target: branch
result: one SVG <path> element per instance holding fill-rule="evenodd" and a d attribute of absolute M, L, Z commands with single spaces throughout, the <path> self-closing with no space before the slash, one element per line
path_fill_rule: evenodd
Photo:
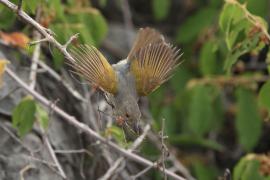
<path fill-rule="evenodd" d="M 32 57 L 32 61 L 30 74 L 29 79 L 30 81 L 29 88 L 34 91 L 36 83 L 36 79 L 38 63 L 40 55 L 40 48 L 41 44 L 39 43 L 36 44 L 35 49 Z M 66 179 L 67 177 L 62 167 L 57 158 L 50 142 L 42 127 L 41 128 L 41 124 L 40 127 L 42 133 L 43 139 L 50 155 L 52 159 L 56 165 L 57 169 L 58 169 L 59 173 L 63 179 Z M 41 38 L 41 35 L 35 30 L 34 31 L 34 36 L 37 40 L 38 42 Z M 39 17 L 40 19 L 41 11 L 39 7 L 37 8 L 36 19 L 38 21 Z"/>
<path fill-rule="evenodd" d="M 162 119 L 162 128 L 160 134 L 160 136 L 162 145 L 161 149 L 162 147 L 162 165 L 164 177 L 164 180 L 167 180 L 167 175 L 165 173 L 166 166 L 165 165 L 165 161 L 168 153 L 168 149 L 166 145 L 165 144 L 164 139 L 168 138 L 164 135 L 165 121 L 165 119 Z"/>
<path fill-rule="evenodd" d="M 52 77 L 60 83 L 62 83 L 65 88 L 77 99 L 83 102 L 87 102 L 87 100 L 76 90 L 68 83 L 56 72 L 50 67 L 42 61 L 38 61 L 38 65 L 48 72 Z"/>
<path fill-rule="evenodd" d="M 40 56 L 40 48 L 41 46 L 39 42 L 35 47 L 33 55 L 31 59 L 32 61 L 30 71 L 31 69 L 29 77 L 30 84 L 28 85 L 33 89 L 35 89 L 36 81 L 37 70 L 39 58 Z M 39 40 L 41 39 L 41 35 L 42 34 L 38 33 L 35 29 L 33 33 L 34 39 Z M 36 13 L 36 20 L 39 21 L 41 13 L 41 11 L 40 7 L 38 7 Z M 22 3 L 21 1 L 20 3 Z M 19 10 L 19 7 L 18 8 Z"/>
<path fill-rule="evenodd" d="M 71 55 L 67 52 L 67 48 L 66 50 L 68 44 L 67 43 L 63 45 L 61 44 L 56 40 L 54 38 L 52 35 L 54 34 L 52 31 L 42 26 L 27 14 L 23 11 L 19 7 L 7 0 L 0 0 L 0 4 L 1 3 L 10 9 L 15 13 L 23 20 L 27 23 L 33 26 L 41 35 L 45 37 L 43 41 L 46 41 L 54 45 L 65 57 L 67 59 L 71 61 L 75 61 L 74 60 Z"/>
<path fill-rule="evenodd" d="M 46 134 L 45 136 L 45 132 L 41 132 L 43 133 L 43 137 L 45 142 L 46 147 L 47 146 L 49 153 L 55 164 L 60 174 L 63 178 L 63 179 L 67 179 L 67 177 L 60 163 L 59 162 L 59 161 L 56 156 L 51 144 L 47 136 Z"/>
<path fill-rule="evenodd" d="M 110 141 L 107 140 L 94 131 L 84 124 L 80 122 L 74 117 L 68 114 L 57 106 L 55 104 L 52 108 L 51 106 L 53 103 L 35 91 L 29 88 L 29 86 L 25 83 L 11 70 L 7 67 L 6 69 L 6 73 L 13 79 L 24 89 L 30 94 L 37 100 L 44 105 L 48 107 L 55 112 L 60 116 L 66 121 L 75 127 L 79 129 L 84 132 L 90 136 L 103 143 L 106 144 L 121 155 L 133 160 L 143 165 L 148 166 L 155 167 L 157 163 L 154 163 L 138 155 L 134 154 L 127 150 L 120 147 L 114 143 Z M 175 179 L 180 180 L 184 180 L 184 178 L 179 176 L 176 174 L 166 169 L 165 168 L 165 173 L 169 176 Z M 158 168 L 159 170 L 163 172 L 163 168 L 159 167 Z M 1 3 L 2 0 L 0 0 Z"/>
<path fill-rule="evenodd" d="M 173 165 L 173 167 L 177 168 L 178 171 L 182 174 L 183 174 L 186 179 L 191 180 L 195 180 L 195 178 L 191 176 L 191 175 L 187 169 L 182 163 L 177 160 L 178 159 L 176 154 L 171 149 L 170 147 L 169 149 L 170 155 L 169 157 L 169 161 L 170 159 Z M 152 132 L 149 132 L 147 136 L 152 143 L 157 147 L 155 148 L 159 148 L 160 146 L 159 141 L 159 137 L 157 137 L 157 135 Z"/>
<path fill-rule="evenodd" d="M 81 130 L 90 136 L 103 143 L 107 145 L 120 154 L 141 164 L 147 166 L 155 167 L 156 164 L 142 157 L 124 149 L 112 142 L 107 140 L 94 131 L 84 124 L 80 122 L 74 117 L 68 114 L 57 106 L 55 106 L 51 109 L 55 112 L 60 116 L 66 121 L 77 128 Z M 63 45 L 56 41 L 52 35 L 53 33 L 49 30 L 43 27 L 23 11 L 19 10 L 18 16 L 23 20 L 34 27 L 38 31 L 47 39 L 49 43 L 53 44 L 69 61 L 75 61 L 69 53 L 68 53 L 66 48 L 68 44 L 67 43 Z M 36 99 L 44 105 L 50 108 L 52 103 L 47 99 L 35 91 L 30 89 L 27 84 L 22 81 L 13 71 L 6 67 L 6 72 L 24 89 Z M 16 13 L 18 8 L 16 5 L 7 0 L 0 0 L 0 2 L 10 9 Z M 175 179 L 183 180 L 185 179 L 172 172 L 166 169 L 163 171 L 169 176 Z M 162 171 L 162 168 L 158 167 L 158 169 Z"/>

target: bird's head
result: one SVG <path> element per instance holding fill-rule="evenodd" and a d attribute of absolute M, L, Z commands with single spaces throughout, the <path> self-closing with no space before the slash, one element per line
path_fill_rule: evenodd
<path fill-rule="evenodd" d="M 122 127 L 129 128 L 137 134 L 139 133 L 139 128 L 138 124 L 140 120 L 141 116 L 141 114 L 136 97 L 129 95 L 121 94 L 122 92 L 119 93 L 115 95 L 113 95 L 109 93 L 105 93 L 105 97 L 108 103 L 112 108 L 113 114 L 113 116 L 117 124 Z"/>

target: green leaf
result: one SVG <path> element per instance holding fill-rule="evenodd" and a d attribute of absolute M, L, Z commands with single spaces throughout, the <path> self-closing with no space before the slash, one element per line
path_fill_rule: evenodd
<path fill-rule="evenodd" d="M 208 149 L 212 149 L 218 151 L 223 151 L 224 149 L 224 147 L 220 144 L 217 142 L 211 140 L 205 139 L 201 137 L 195 136 L 188 134 L 180 134 L 182 135 L 169 136 L 169 139 L 170 143 L 178 145 L 186 146 L 190 147 L 189 146 L 193 147 L 196 146 L 203 147 Z"/>
<path fill-rule="evenodd" d="M 262 87 L 260 90 L 259 95 L 259 101 L 261 105 L 267 108 L 270 113 L 270 81 L 267 81 Z"/>
<path fill-rule="evenodd" d="M 199 65 L 201 73 L 205 76 L 211 75 L 216 73 L 217 69 L 217 58 L 216 53 L 217 47 L 216 42 L 212 41 L 207 41 L 203 46 L 200 52 L 200 58 Z"/>
<path fill-rule="evenodd" d="M 64 11 L 64 7 L 66 7 L 62 4 L 61 0 L 48 0 L 47 3 L 49 6 L 50 11 L 55 12 L 56 14 L 55 18 L 56 16 L 58 20 L 65 19 Z"/>
<path fill-rule="evenodd" d="M 241 3 L 246 3 L 247 5 L 247 9 L 253 14 L 266 18 L 267 16 L 269 4 L 269 0 L 260 0 L 260 2 L 259 4 L 257 0 L 240 0 Z"/>
<path fill-rule="evenodd" d="M 240 20 L 244 18 L 245 15 L 242 9 L 238 6 L 234 4 L 228 3 L 226 3 L 223 8 L 219 18 L 219 25 L 220 27 L 223 32 L 228 33 L 230 31 L 231 25 Z"/>
<path fill-rule="evenodd" d="M 23 98 L 20 102 L 15 108 L 12 113 L 12 122 L 14 127 L 19 131 L 19 135 L 22 136 L 23 136 L 29 132 L 32 128 L 35 118 L 36 107 L 35 102 L 32 97 L 26 96 L 28 97 Z"/>
<path fill-rule="evenodd" d="M 40 124 L 43 129 L 47 129 L 49 124 L 49 118 L 48 114 L 46 110 L 44 110 L 44 108 L 38 104 L 36 104 L 36 115 L 38 120 Z"/>
<path fill-rule="evenodd" d="M 125 135 L 123 129 L 120 128 L 116 126 L 112 126 L 106 129 L 106 133 L 107 135 L 111 135 L 120 145 L 125 147 L 125 146 L 129 145 L 126 142 Z"/>
<path fill-rule="evenodd" d="M 206 86 L 198 85 L 199 86 L 194 87 L 192 91 L 192 96 L 189 108 L 188 126 L 193 133 L 198 135 L 201 136 L 205 133 L 209 131 L 211 128 L 211 123 L 213 119 L 213 110 L 211 104 L 211 91 L 210 87 Z"/>
<path fill-rule="evenodd" d="M 5 30 L 12 26 L 14 23 L 16 18 L 15 13 L 8 9 L 9 8 L 4 7 L 4 9 L 1 9 L 0 14 L 1 23 L 0 24 L 0 29 L 4 29 Z"/>
<path fill-rule="evenodd" d="M 238 45 L 238 46 L 235 50 L 230 52 L 227 57 L 225 61 L 224 68 L 227 72 L 228 73 L 230 73 L 230 71 L 233 65 L 237 62 L 238 58 L 246 53 L 247 53 L 254 49 L 257 45 L 259 41 L 259 34 L 256 35 L 256 36 L 251 39 L 246 39 Z"/>
<path fill-rule="evenodd" d="M 171 0 L 152 0 L 152 8 L 154 15 L 155 19 L 159 21 L 162 20 L 164 20 L 167 16 L 168 15 L 171 4 Z"/>
<path fill-rule="evenodd" d="M 250 151 L 257 143 L 261 135 L 262 120 L 261 120 L 257 105 L 257 103 L 254 94 L 249 90 L 239 87 L 236 92 L 237 102 L 237 108 L 238 108 L 236 116 L 236 128 L 238 135 L 239 141 L 240 143 L 246 151 Z"/>
<path fill-rule="evenodd" d="M 194 173 L 197 179 L 200 180 L 212 180 L 216 179 L 217 175 L 218 175 L 217 170 L 217 169 L 208 165 L 202 164 L 203 163 L 196 161 L 198 162 L 195 162 L 193 167 L 194 171 Z"/>
<path fill-rule="evenodd" d="M 88 14 L 88 16 L 84 16 L 83 19 L 84 24 L 85 22 L 86 28 L 87 29 L 89 29 L 93 39 L 95 43 L 95 45 L 99 45 L 103 39 L 104 39 L 107 34 L 108 30 L 108 26 L 106 21 L 105 19 L 99 11 L 98 10 L 94 13 Z"/>
<path fill-rule="evenodd" d="M 262 180 L 263 178 L 259 173 L 260 164 L 258 160 L 256 160 L 253 154 L 249 154 L 241 159 L 234 168 L 233 175 L 233 179 L 236 180 Z"/>
<path fill-rule="evenodd" d="M 250 22 L 244 19 L 240 19 L 235 25 L 232 25 L 231 30 L 231 31 L 227 33 L 226 38 L 225 37 L 226 44 L 229 50 L 232 50 L 235 44 L 236 45 L 238 41 L 239 42 L 243 41 L 245 37 L 245 30 L 246 32 L 251 24 L 250 23 Z"/>
<path fill-rule="evenodd" d="M 216 16 L 217 12 L 218 11 L 214 8 L 208 7 L 201 9 L 193 15 L 187 18 L 187 19 L 180 27 L 177 32 L 176 39 L 177 42 L 180 43 L 188 43 L 195 39 L 202 31 L 203 29 L 212 24 Z"/>
<path fill-rule="evenodd" d="M 28 1 L 23 1 L 23 7 L 24 5 L 26 9 L 26 13 L 27 12 L 34 14 L 36 13 L 36 9 L 37 7 L 41 2 L 41 0 L 26 0 Z"/>

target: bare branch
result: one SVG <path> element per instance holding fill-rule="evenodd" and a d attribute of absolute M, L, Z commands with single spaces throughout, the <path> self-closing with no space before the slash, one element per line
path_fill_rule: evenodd
<path fill-rule="evenodd" d="M 59 161 L 56 156 L 51 144 L 47 136 L 42 128 L 41 128 L 42 130 L 43 138 L 46 146 L 48 150 L 50 155 L 54 162 L 59 172 L 63 179 L 67 179 L 67 177 Z"/>
<path fill-rule="evenodd" d="M 143 165 L 152 167 L 156 164 L 138 155 L 132 153 L 120 147 L 114 143 L 110 141 L 108 141 L 97 133 L 91 129 L 86 125 L 78 121 L 75 117 L 71 116 L 57 106 L 55 106 L 52 110 L 60 116 L 66 121 L 77 128 L 81 130 L 93 138 L 109 146 L 118 153 Z M 75 61 L 72 57 L 67 51 L 66 47 L 55 40 L 50 31 L 42 26 L 34 20 L 27 14 L 23 11 L 21 11 L 18 14 L 19 17 L 26 22 L 31 25 L 37 30 L 46 38 L 47 38 L 49 43 L 53 44 L 69 61 Z M 27 84 L 22 81 L 13 71 L 6 67 L 6 72 L 22 87 L 30 94 L 44 105 L 50 108 L 51 102 L 41 95 L 35 91 L 29 88 Z M 10 9 L 16 12 L 18 7 L 14 4 L 7 0 L 0 0 L 0 2 Z M 166 169 L 165 173 L 175 179 L 183 180 L 183 178 L 170 171 Z M 159 170 L 162 170 L 162 168 L 158 167 Z"/>
<path fill-rule="evenodd" d="M 30 85 L 29 83 L 30 88 L 35 89 L 36 81 L 37 70 L 38 64 L 40 53 L 40 44 L 37 44 L 34 51 L 32 58 L 32 62 L 31 66 L 30 70 L 31 69 L 29 77 Z M 38 33 L 34 32 L 35 36 L 36 39 L 40 39 L 41 35 Z"/>
<path fill-rule="evenodd" d="M 77 99 L 83 102 L 87 102 L 87 100 L 76 90 L 68 83 L 67 83 L 65 79 L 64 79 L 56 72 L 50 67 L 42 61 L 38 61 L 38 65 L 48 72 L 52 77 L 60 83 L 62 83 L 65 88 Z"/>
<path fill-rule="evenodd" d="M 178 169 L 176 170 L 185 176 L 183 177 L 185 177 L 189 180 L 195 180 L 194 176 L 193 178 L 192 176 L 188 170 L 182 163 L 178 161 L 176 156 L 174 152 L 171 148 L 169 149 L 170 153 L 169 160 L 172 162 L 173 166 L 174 167 Z M 158 148 L 160 147 L 159 140 L 159 139 L 156 134 L 152 133 L 154 132 L 149 132 L 147 136 L 154 145 Z"/>
<path fill-rule="evenodd" d="M 84 124 L 80 122 L 74 117 L 68 114 L 57 106 L 54 106 L 52 110 L 58 114 L 60 116 L 66 121 L 75 127 L 81 130 L 90 136 L 103 143 L 103 144 L 107 144 L 109 146 L 114 150 L 120 154 L 141 164 L 147 166 L 155 166 L 155 163 L 152 162 L 138 155 L 132 153 L 120 147 L 114 143 L 110 141 L 107 140 L 94 131 Z M 37 100 L 44 105 L 50 108 L 52 103 L 43 96 L 38 93 L 35 91 L 30 89 L 28 85 L 21 80 L 14 72 L 7 67 L 6 69 L 6 73 L 13 79 L 24 89 L 30 94 Z M 182 180 L 184 180 L 184 178 L 179 176 L 176 174 L 166 169 L 165 168 L 165 173 L 169 176 L 175 179 Z M 158 168 L 158 169 L 162 171 L 162 168 Z M 4 0 L 0 0 L 0 2 L 2 1 Z"/>
<path fill-rule="evenodd" d="M 20 170 L 20 180 L 25 180 L 24 177 L 24 173 L 31 169 L 34 169 L 35 167 L 33 165 L 29 164 L 27 165 L 23 168 Z"/>
<path fill-rule="evenodd" d="M 47 29 L 42 26 L 27 14 L 24 11 L 20 10 L 18 12 L 18 6 L 7 0 L 0 0 L 0 4 L 1 3 L 13 11 L 18 14 L 19 17 L 26 22 L 31 25 L 41 34 L 42 34 L 47 41 L 55 46 L 68 60 L 72 61 L 74 60 L 71 55 L 67 52 L 65 45 L 60 44 L 52 35 L 54 34 L 51 30 Z"/>
<path fill-rule="evenodd" d="M 162 129 L 160 135 L 161 135 L 162 151 L 162 165 L 164 177 L 164 180 L 167 180 L 167 176 L 165 172 L 166 166 L 165 168 L 165 163 L 168 152 L 168 149 L 166 145 L 165 144 L 164 140 L 166 137 L 164 136 L 165 120 L 166 119 L 162 119 Z"/>
<path fill-rule="evenodd" d="M 69 44 L 73 42 L 73 40 L 77 39 L 79 35 L 79 33 L 77 33 L 72 36 L 70 38 L 63 46 L 63 48 L 67 49 L 65 48 L 67 48 Z"/>
<path fill-rule="evenodd" d="M 42 38 L 44 39 L 39 39 L 28 43 L 30 47 L 31 46 L 36 45 L 36 44 L 40 44 L 42 42 L 46 42 L 49 40 L 46 38 Z"/>
<path fill-rule="evenodd" d="M 30 82 L 29 87 L 32 91 L 33 90 L 35 89 L 36 79 L 36 72 L 37 70 L 40 53 L 40 43 L 37 43 L 32 57 L 32 61 L 30 74 L 29 78 Z M 61 165 L 55 154 L 51 144 L 41 125 L 40 124 L 40 128 L 42 133 L 43 139 L 50 155 L 54 162 L 60 174 L 63 179 L 66 179 L 67 177 L 64 171 L 63 170 Z M 35 30 L 34 32 L 34 36 L 37 41 L 39 41 L 41 37 L 41 35 Z M 38 20 L 40 16 L 40 8 L 37 9 L 36 20 Z"/>
<path fill-rule="evenodd" d="M 93 154 L 89 151 L 85 149 L 80 149 L 76 150 L 55 150 L 54 152 L 58 154 L 72 154 L 81 153 L 85 153 L 90 156 L 93 156 Z"/>
<path fill-rule="evenodd" d="M 133 179 L 131 180 L 134 180 L 138 178 L 147 172 L 152 168 L 154 167 L 149 167 L 151 166 L 147 167 L 135 175 L 134 174 L 131 178 Z"/>

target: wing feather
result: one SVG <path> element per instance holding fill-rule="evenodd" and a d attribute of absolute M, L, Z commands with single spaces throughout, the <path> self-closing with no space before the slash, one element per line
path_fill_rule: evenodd
<path fill-rule="evenodd" d="M 117 92 L 117 77 L 115 72 L 111 65 L 110 65 L 106 59 L 95 47 L 87 45 L 81 45 L 77 48 L 73 48 L 70 50 L 73 61 L 66 62 L 75 69 L 76 69 L 78 75 L 79 75 L 86 79 L 89 83 L 99 87 L 100 88 L 104 91 L 114 94 Z"/>
<path fill-rule="evenodd" d="M 176 48 L 164 42 L 160 43 L 150 44 L 136 52 L 130 59 L 131 63 L 130 65 L 130 69 L 135 78 L 136 82 L 136 86 L 138 94 L 142 96 L 145 96 L 149 94 L 157 88 L 163 83 L 171 77 L 173 71 L 179 64 L 179 60 L 181 55 L 179 53 L 180 51 Z"/>
<path fill-rule="evenodd" d="M 164 37 L 160 33 L 153 29 L 148 27 L 144 28 L 140 28 L 136 38 L 134 42 L 131 50 L 128 56 L 129 61 L 131 57 L 135 55 L 135 53 L 139 51 L 140 49 L 145 47 L 150 44 L 160 43 L 164 42 Z"/>

